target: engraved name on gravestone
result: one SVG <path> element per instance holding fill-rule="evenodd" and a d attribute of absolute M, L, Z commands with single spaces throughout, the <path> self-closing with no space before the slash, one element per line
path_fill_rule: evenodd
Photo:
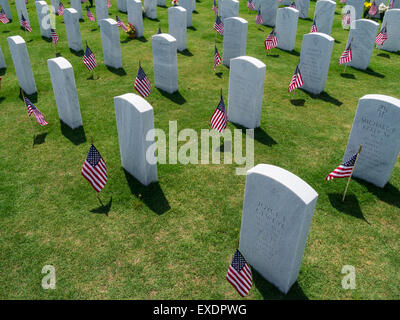
<path fill-rule="evenodd" d="M 391 52 L 397 52 L 400 48 L 400 9 L 391 9 L 386 12 L 382 23 L 382 27 L 385 26 L 387 27 L 387 34 L 388 38 L 383 45 L 377 45 L 377 48 L 380 49 Z"/>
<path fill-rule="evenodd" d="M 251 266 L 256 270 L 267 280 L 273 284 L 283 293 L 287 293 L 292 285 L 297 280 L 310 227 L 318 196 L 314 189 L 297 176 L 286 170 L 276 166 L 264 164 L 259 164 L 247 172 L 241 227 L 239 250 Z"/>
<path fill-rule="evenodd" d="M 346 159 L 356 153 L 360 145 L 363 146 L 353 173 L 353 177 L 357 177 L 372 183 L 379 187 L 383 188 L 389 180 L 398 156 L 400 149 L 400 100 L 389 96 L 373 94 L 362 97 L 359 101 L 348 143 L 344 157 Z"/>
<path fill-rule="evenodd" d="M 127 0 L 128 22 L 132 24 L 135 28 L 136 32 L 136 37 L 139 38 L 144 36 L 143 27 L 143 21 L 142 4 L 140 0 Z"/>
<path fill-rule="evenodd" d="M 246 47 L 247 37 L 248 23 L 245 19 L 237 17 L 226 18 L 224 25 L 223 51 L 223 64 L 229 67 L 230 65 L 230 60 L 237 57 L 246 55 Z"/>
<path fill-rule="evenodd" d="M 297 9 L 286 7 L 278 9 L 277 13 L 276 26 L 277 47 L 283 50 L 291 51 L 294 49 L 296 37 L 298 21 L 299 12 Z"/>
<path fill-rule="evenodd" d="M 336 2 L 329 0 L 319 0 L 318 2 L 317 0 L 314 16 L 314 21 L 316 22 L 317 30 L 318 32 L 323 33 L 330 35 L 331 33 L 334 17 L 336 6 Z"/>

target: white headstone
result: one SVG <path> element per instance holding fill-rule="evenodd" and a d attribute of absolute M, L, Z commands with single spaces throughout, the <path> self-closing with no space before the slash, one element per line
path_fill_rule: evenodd
<path fill-rule="evenodd" d="M 122 12 L 126 13 L 127 11 L 127 0 L 117 0 L 117 7 L 120 12 Z"/>
<path fill-rule="evenodd" d="M 50 11 L 51 9 L 53 13 L 58 15 L 58 11 L 60 2 L 60 0 L 51 0 L 50 5 Z"/>
<path fill-rule="evenodd" d="M 259 0 L 258 2 L 261 8 L 261 13 L 263 20 L 263 25 L 271 26 L 275 26 L 276 22 L 276 18 L 278 6 L 278 1 L 276 0 Z M 257 6 L 256 9 L 258 9 Z"/>
<path fill-rule="evenodd" d="M 258 59 L 247 56 L 241 56 L 231 60 L 230 65 L 229 84 L 228 107 L 228 117 L 229 121 L 243 126 L 247 128 L 252 129 L 259 127 L 260 123 L 263 96 L 266 65 Z"/>
<path fill-rule="evenodd" d="M 142 4 L 140 0 L 127 0 L 128 21 L 135 27 L 136 33 L 136 37 L 139 38 L 144 36 L 143 27 L 143 21 Z"/>
<path fill-rule="evenodd" d="M 219 11 L 219 15 L 220 15 L 223 22 L 227 18 L 234 17 L 238 17 L 239 15 L 239 1 L 233 0 L 220 0 L 218 3 Z"/>
<path fill-rule="evenodd" d="M 277 47 L 283 50 L 291 51 L 294 50 L 298 23 L 299 12 L 297 9 L 286 7 L 282 8 L 279 8 L 277 12 L 276 27 Z"/>
<path fill-rule="evenodd" d="M 100 26 L 102 43 L 104 60 L 104 64 L 107 66 L 112 67 L 117 69 L 122 67 L 121 53 L 120 46 L 120 38 L 119 34 L 118 25 L 116 21 L 112 19 L 108 18 L 109 19 L 104 19 L 100 21 Z"/>
<path fill-rule="evenodd" d="M 73 8 L 67 8 L 69 9 L 64 9 L 64 19 L 67 37 L 68 43 L 69 48 L 77 52 L 83 51 L 82 42 L 79 21 L 79 13 Z"/>
<path fill-rule="evenodd" d="M 6 68 L 6 64 L 3 53 L 2 52 L 1 47 L 0 49 L 0 69 L 4 69 Z"/>
<path fill-rule="evenodd" d="M 162 7 L 166 7 L 166 1 L 164 0 L 157 0 L 157 5 Z"/>
<path fill-rule="evenodd" d="M 0 4 L 1 6 L 4 10 L 6 15 L 9 20 L 12 20 L 12 17 L 10 8 L 8 0 L 0 0 Z"/>
<path fill-rule="evenodd" d="M 177 59 L 177 48 L 176 39 L 172 36 L 168 34 L 159 34 L 152 36 L 152 45 L 153 59 L 154 77 L 155 87 L 160 89 L 169 93 L 173 93 L 178 90 L 178 82 Z"/>
<path fill-rule="evenodd" d="M 11 55 L 16 73 L 18 79 L 19 85 L 24 91 L 28 96 L 37 92 L 35 81 L 33 75 L 29 57 L 25 41 L 21 36 L 12 36 L 7 38 Z"/>
<path fill-rule="evenodd" d="M 303 180 L 289 171 L 276 166 L 265 164 L 260 164 L 250 169 L 247 173 L 242 218 L 239 249 L 249 264 L 267 280 L 273 284 L 282 292 L 286 294 L 297 279 L 300 269 L 310 227 L 318 196 L 317 192 Z"/>
<path fill-rule="evenodd" d="M 144 6 L 145 16 L 151 19 L 157 19 L 157 0 L 144 0 Z"/>
<path fill-rule="evenodd" d="M 377 45 L 377 48 L 380 49 L 391 52 L 397 52 L 400 48 L 400 9 L 391 9 L 386 12 L 382 23 L 382 27 L 386 26 L 387 30 L 387 34 L 388 38 L 383 45 Z"/>
<path fill-rule="evenodd" d="M 192 25 L 192 19 L 193 5 L 193 1 L 191 0 L 179 0 L 179 5 L 185 9 L 186 9 L 187 27 L 191 27 Z"/>
<path fill-rule="evenodd" d="M 246 55 L 246 47 L 247 39 L 248 23 L 245 19 L 237 17 L 231 17 L 225 19 L 224 26 L 223 51 L 223 64 L 229 67 L 230 65 L 230 60 L 237 57 Z"/>
<path fill-rule="evenodd" d="M 314 20 L 316 24 L 318 32 L 323 33 L 329 35 L 331 34 L 332 26 L 334 18 L 336 6 L 336 2 L 329 0 L 319 0 L 318 2 L 317 0 L 314 16 Z"/>
<path fill-rule="evenodd" d="M 354 177 L 357 177 L 372 183 L 379 187 L 383 188 L 389 180 L 400 151 L 400 100 L 389 96 L 373 94 L 362 97 L 359 101 L 348 143 L 344 157 L 345 161 L 358 151 L 361 144 L 362 150 L 358 158 L 353 174 Z"/>
<path fill-rule="evenodd" d="M 149 147 L 155 142 L 154 134 L 149 134 L 150 130 L 154 129 L 154 116 L 152 106 L 144 99 L 138 95 L 132 93 L 128 93 L 120 96 L 114 97 L 115 110 L 120 150 L 122 167 L 138 180 L 144 185 L 148 185 L 153 182 L 157 182 L 157 165 L 152 163 L 155 159 L 155 155 L 147 155 Z"/>
<path fill-rule="evenodd" d="M 100 26 L 100 23 L 102 19 L 108 19 L 108 13 L 107 0 L 95 0 L 96 12 L 96 17 L 98 25 Z"/>
<path fill-rule="evenodd" d="M 79 19 L 83 19 L 83 15 L 82 10 L 81 0 L 71 0 L 71 8 L 75 9 L 78 13 L 78 15 Z"/>
<path fill-rule="evenodd" d="M 346 0 L 346 5 L 354 7 L 355 15 L 355 20 L 361 19 L 363 15 L 364 9 L 364 4 L 365 0 Z"/>
<path fill-rule="evenodd" d="M 299 68 L 303 79 L 303 89 L 313 94 L 320 94 L 324 89 L 327 78 L 332 51 L 334 43 L 334 39 L 330 36 L 323 33 L 315 32 L 317 33 L 310 33 L 303 36 L 301 51 Z"/>
<path fill-rule="evenodd" d="M 168 10 L 169 34 L 175 38 L 177 42 L 177 51 L 184 51 L 187 47 L 187 17 L 186 19 L 187 10 L 182 7 L 178 6 L 171 6 Z"/>
<path fill-rule="evenodd" d="M 368 68 L 375 43 L 375 39 L 378 32 L 379 27 L 378 23 L 372 20 L 368 19 L 358 19 L 360 20 L 355 20 L 354 24 L 355 28 L 350 30 L 350 31 L 346 47 L 346 49 L 351 40 L 352 61 L 345 65 L 351 66 L 358 69 L 365 70 Z"/>
<path fill-rule="evenodd" d="M 299 10 L 299 18 L 304 19 L 308 18 L 308 14 L 309 10 L 310 0 L 295 0 L 296 9 Z"/>
<path fill-rule="evenodd" d="M 61 120 L 72 129 L 82 126 L 82 121 L 79 102 L 76 87 L 73 69 L 71 64 L 63 57 L 59 57 L 47 60 L 49 70 L 54 94 L 57 106 L 58 113 L 60 120 Z"/>
<path fill-rule="evenodd" d="M 29 25 L 31 25 L 29 18 L 29 16 L 26 7 L 25 0 L 15 0 L 15 3 L 17 11 L 18 19 L 18 24 L 21 20 L 21 12 L 26 20 L 28 21 Z"/>
<path fill-rule="evenodd" d="M 42 37 L 46 38 L 51 39 L 51 32 L 50 19 L 47 17 L 50 12 L 47 3 L 44 1 L 36 1 L 35 3 L 38 19 L 40 29 Z"/>
<path fill-rule="evenodd" d="M 398 8 L 396 9 L 400 8 L 400 0 L 393 0 L 393 8 L 395 9 Z"/>

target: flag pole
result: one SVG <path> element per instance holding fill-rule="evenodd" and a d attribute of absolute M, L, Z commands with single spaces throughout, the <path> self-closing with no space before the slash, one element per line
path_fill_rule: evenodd
<path fill-rule="evenodd" d="M 30 117 L 28 115 L 29 120 L 28 121 L 30 122 L 33 134 L 33 141 L 32 148 L 34 148 L 35 140 L 35 132 L 31 119 L 30 121 Z M 20 92 L 23 98 L 23 100 L 25 104 L 26 105 L 24 93 L 21 87 L 20 88 Z"/>
<path fill-rule="evenodd" d="M 358 158 L 360 153 L 362 149 L 362 145 L 360 145 L 357 155 L 356 159 L 355 160 L 354 165 L 348 180 L 345 190 L 343 195 L 342 202 L 344 202 L 345 198 L 348 188 L 349 184 L 353 174 Z"/>

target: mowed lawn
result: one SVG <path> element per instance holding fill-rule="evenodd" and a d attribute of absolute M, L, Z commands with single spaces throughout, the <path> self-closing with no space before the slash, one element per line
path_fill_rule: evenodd
<path fill-rule="evenodd" d="M 11 24 L 0 26 L 0 44 L 8 67 L 3 71 L 0 95 L 0 299 L 236 299 L 241 298 L 225 278 L 239 236 L 245 183 L 245 176 L 235 175 L 236 164 L 200 165 L 166 164 L 158 165 L 158 183 L 145 188 L 122 170 L 117 134 L 113 97 L 132 91 L 139 60 L 154 85 L 151 38 L 160 26 L 163 32 L 168 32 L 167 8 L 158 8 L 159 22 L 144 18 L 145 39 L 132 40 L 120 29 L 123 70 L 111 70 L 104 66 L 99 26 L 87 19 L 80 23 L 83 43 L 87 40 L 100 66 L 94 70 L 95 80 L 89 79 L 91 74 L 82 63 L 82 54 L 73 53 L 68 48 L 63 17 L 57 17 L 56 30 L 60 38 L 56 54 L 64 57 L 73 65 L 84 127 L 73 132 L 59 121 L 46 59 L 56 57 L 52 43 L 41 39 L 34 1 L 30 0 L 28 7 L 33 33 L 28 33 L 19 28 L 14 1 L 9 1 L 14 19 Z M 289 170 L 309 183 L 319 194 L 298 280 L 287 295 L 282 294 L 253 270 L 254 284 L 247 299 L 400 299 L 400 162 L 396 164 L 389 183 L 381 189 L 360 180 L 352 180 L 345 203 L 340 202 L 347 180 L 339 179 L 328 182 L 324 179 L 342 160 L 359 98 L 367 94 L 383 94 L 400 98 L 399 79 L 400 55 L 374 49 L 369 70 L 363 71 L 347 68 L 345 75 L 337 60 L 345 48 L 348 32 L 341 28 L 341 4 L 337 6 L 332 35 L 335 41 L 325 92 L 317 97 L 297 89 L 294 98 L 286 90 L 299 59 L 302 37 L 311 27 L 316 2 L 311 2 L 308 20 L 299 20 L 295 51 L 290 53 L 275 49 L 267 56 L 263 41 L 272 28 L 255 24 L 256 12 L 249 13 L 246 1 L 240 0 L 240 16 L 248 20 L 247 55 L 258 58 L 266 64 L 266 75 L 260 128 L 255 131 L 255 163 L 273 164 Z M 222 38 L 212 29 L 215 19 L 211 1 L 200 0 L 193 16 L 193 27 L 187 30 L 188 51 L 178 55 L 179 94 L 169 95 L 154 88 L 147 100 L 153 107 L 155 127 L 163 129 L 168 134 L 169 121 L 177 121 L 178 129 L 191 128 L 200 134 L 200 129 L 210 129 L 209 119 L 218 103 L 221 87 L 227 104 L 229 69 L 221 65 L 213 72 L 214 41 L 222 56 Z M 49 125 L 42 128 L 28 117 L 19 89 L 6 38 L 20 34 L 26 41 L 38 92 L 32 100 L 45 115 Z M 95 192 L 79 171 L 90 147 L 90 136 L 107 163 L 109 180 L 100 196 L 106 207 L 101 207 Z M 56 290 L 42 290 L 42 267 L 51 264 L 56 268 Z M 343 265 L 353 265 L 356 270 L 356 290 L 344 290 L 341 285 Z M 110 17 L 114 19 L 116 14 L 127 24 L 127 14 L 117 12 L 116 0 L 111 0 Z M 34 132 L 38 136 L 32 149 Z M 228 128 L 232 130 L 237 127 L 228 123 Z"/>

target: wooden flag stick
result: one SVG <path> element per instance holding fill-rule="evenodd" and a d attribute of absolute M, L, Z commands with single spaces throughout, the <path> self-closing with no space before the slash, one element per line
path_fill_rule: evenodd
<path fill-rule="evenodd" d="M 104 207 L 104 204 L 102 203 L 101 198 L 100 199 L 98 192 L 97 194 L 97 198 L 99 201 L 102 207 Z"/>
<path fill-rule="evenodd" d="M 357 155 L 352 171 L 350 176 L 349 177 L 344 193 L 342 200 L 343 203 L 345 199 L 345 198 L 349 185 L 351 179 L 357 162 L 359 155 L 362 149 L 362 145 L 360 145 Z"/>

